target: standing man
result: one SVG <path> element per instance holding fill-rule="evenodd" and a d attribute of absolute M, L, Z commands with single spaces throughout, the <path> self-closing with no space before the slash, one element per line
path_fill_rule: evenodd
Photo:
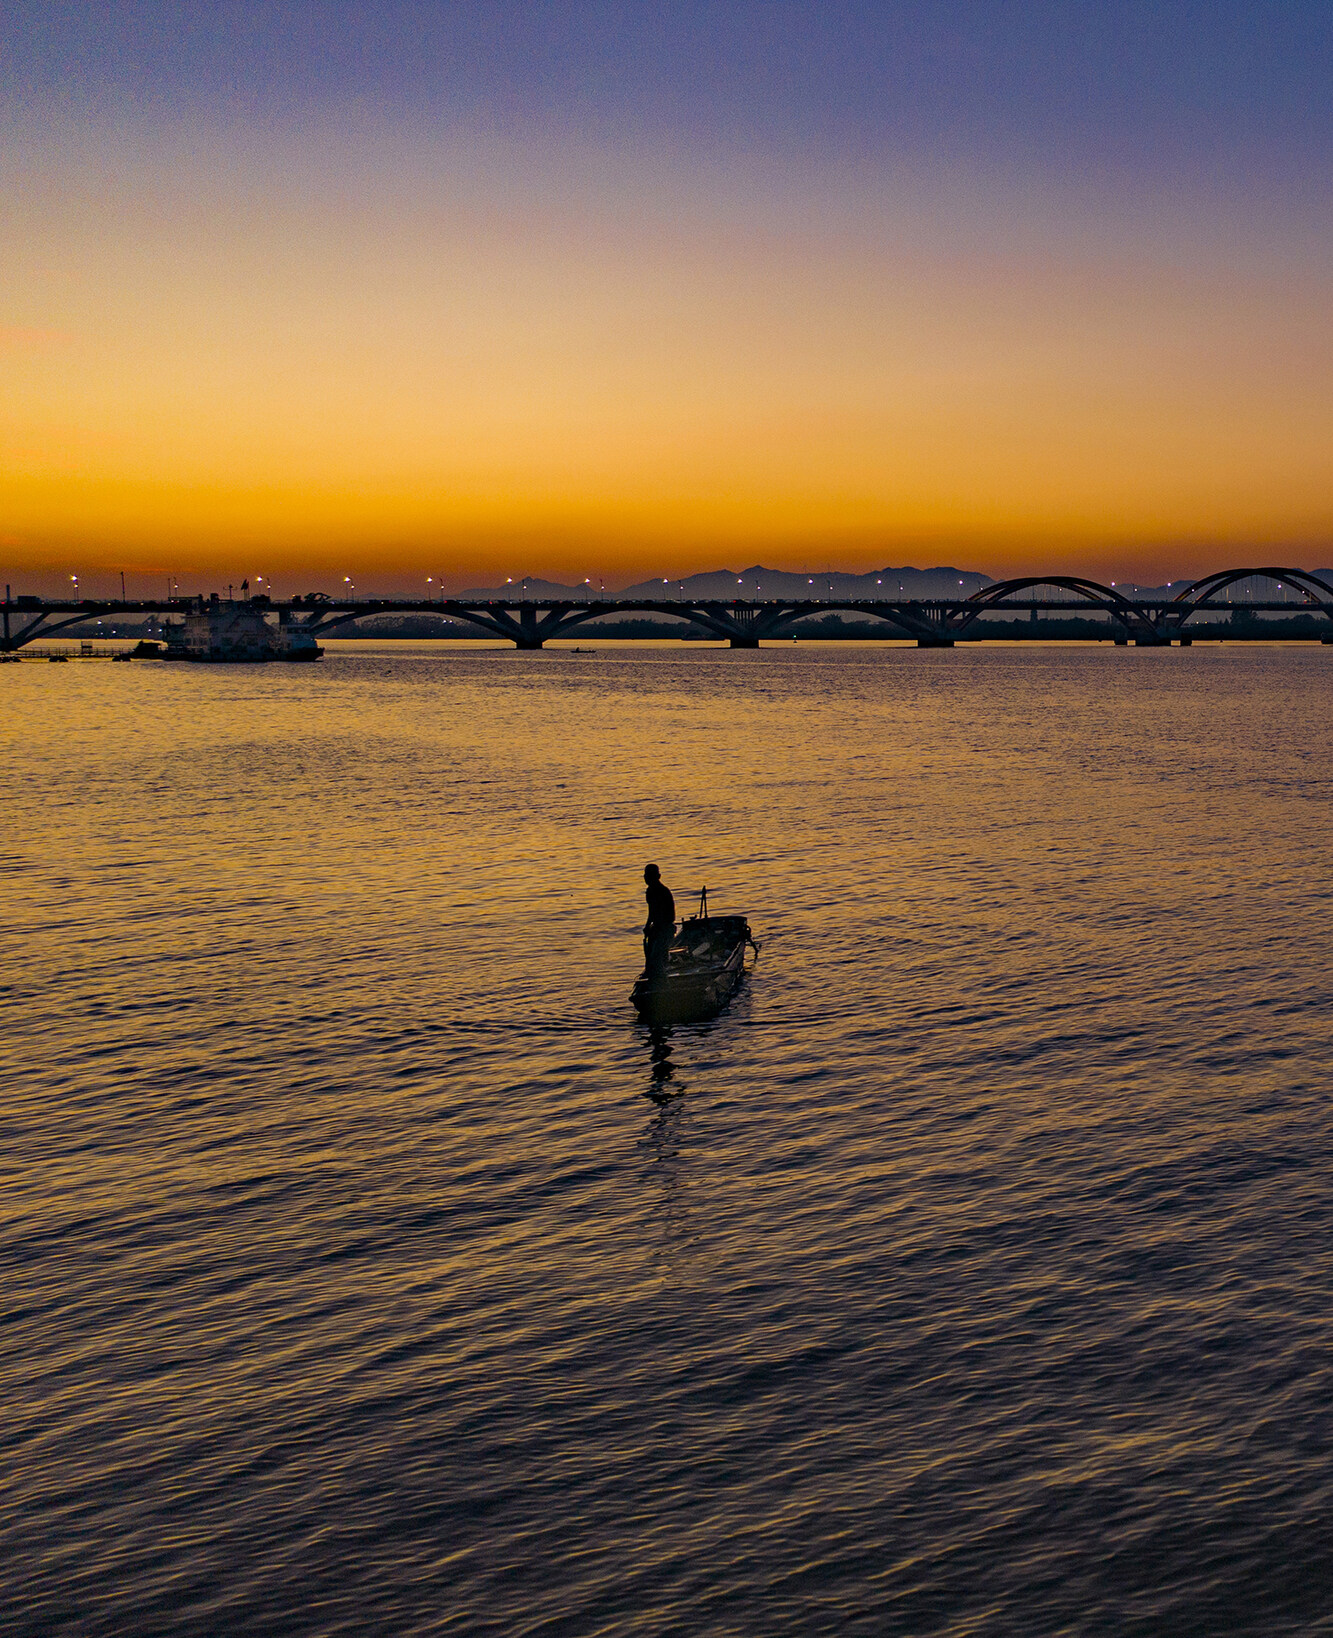
<path fill-rule="evenodd" d="M 650 862 L 644 869 L 648 918 L 643 930 L 646 975 L 654 980 L 664 976 L 670 947 L 675 931 L 673 895 L 660 878 L 660 872 L 656 864 Z"/>

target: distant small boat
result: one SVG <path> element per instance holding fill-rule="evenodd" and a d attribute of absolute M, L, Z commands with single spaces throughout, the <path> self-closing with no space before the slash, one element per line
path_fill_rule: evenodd
<path fill-rule="evenodd" d="M 629 997 L 643 1018 L 653 1021 L 681 1021 L 706 1017 L 720 1009 L 736 990 L 746 973 L 744 958 L 747 946 L 759 954 L 747 918 L 739 915 L 717 916 L 709 915 L 706 888 L 701 891 L 699 912 L 682 921 L 670 947 L 665 970 L 651 976 L 645 967 Z"/>

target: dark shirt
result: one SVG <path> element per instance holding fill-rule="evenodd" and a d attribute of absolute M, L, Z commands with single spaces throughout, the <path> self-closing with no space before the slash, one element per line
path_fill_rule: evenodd
<path fill-rule="evenodd" d="M 668 888 L 660 880 L 647 886 L 645 895 L 648 906 L 648 920 L 644 933 L 660 935 L 673 926 L 675 917 L 673 896 Z"/>

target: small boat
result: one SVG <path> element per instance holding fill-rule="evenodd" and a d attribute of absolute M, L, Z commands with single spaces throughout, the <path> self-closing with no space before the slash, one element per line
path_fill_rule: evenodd
<path fill-rule="evenodd" d="M 759 946 L 753 938 L 747 918 L 739 915 L 718 916 L 709 914 L 706 887 L 701 891 L 699 912 L 683 920 L 672 941 L 665 970 L 651 976 L 645 967 L 629 997 L 642 1017 L 650 1021 L 701 1019 L 719 1010 L 732 995 L 745 975 L 744 955 L 748 945 L 758 956 Z"/>

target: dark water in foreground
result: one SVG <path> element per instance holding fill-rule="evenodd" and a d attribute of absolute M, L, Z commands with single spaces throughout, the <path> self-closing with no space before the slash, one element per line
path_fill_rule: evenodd
<path fill-rule="evenodd" d="M 1333 1142 L 1330 1132 L 1333 657 L 1321 649 L 1013 650 L 603 648 L 595 657 L 357 644 L 314 667 L 15 666 L 0 670 L 4 886 L 0 1583 L 6 1627 L 35 1633 L 988 1634 L 1330 1632 Z M 653 1040 L 627 1007 L 648 856 L 679 894 L 707 880 L 717 909 L 747 911 L 764 946 L 757 977 L 724 1017 Z"/>

